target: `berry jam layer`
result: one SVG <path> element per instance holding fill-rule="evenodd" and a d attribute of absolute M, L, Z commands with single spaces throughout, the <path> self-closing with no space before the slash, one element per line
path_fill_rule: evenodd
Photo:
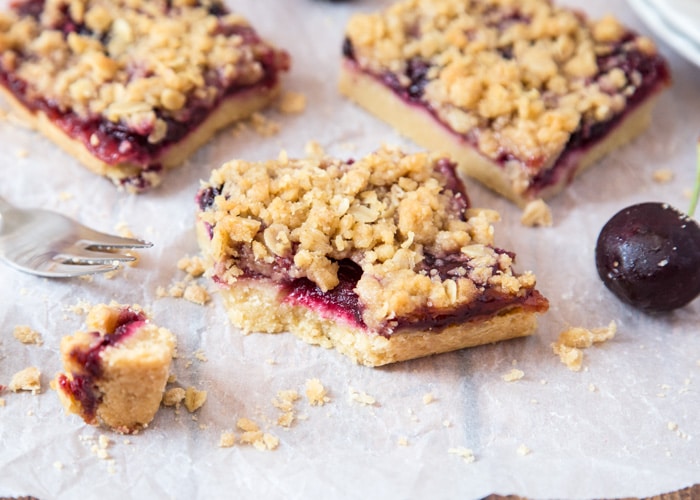
<path fill-rule="evenodd" d="M 414 311 L 411 315 L 394 318 L 386 322 L 374 332 L 388 338 L 393 334 L 399 334 L 406 330 L 440 333 L 443 328 L 466 322 L 488 317 L 518 308 L 531 312 L 545 312 L 549 306 L 547 301 L 537 290 L 530 290 L 519 296 L 514 297 L 500 292 L 494 288 L 488 288 L 476 301 L 463 305 L 452 310 L 438 310 L 428 307 Z M 341 261 L 339 265 L 340 284 L 333 289 L 325 292 L 307 278 L 284 283 L 281 287 L 287 294 L 283 302 L 308 308 L 324 318 L 338 319 L 356 328 L 367 331 L 367 327 L 362 318 L 363 305 L 354 290 L 362 272 L 360 267 L 350 261 Z M 464 264 L 454 260 L 448 261 L 438 266 L 434 264 L 429 269 L 435 269 L 446 276 Z"/>
<path fill-rule="evenodd" d="M 99 332 L 93 332 L 89 334 L 94 338 L 94 342 L 86 346 L 76 346 L 69 355 L 74 364 L 81 367 L 80 373 L 72 373 L 70 378 L 64 374 L 60 374 L 57 379 L 59 389 L 79 403 L 81 407 L 81 414 L 86 421 L 91 422 L 95 420 L 97 408 L 101 401 L 102 395 L 96 385 L 103 373 L 102 355 L 106 348 L 117 345 L 125 340 L 144 325 L 146 318 L 143 313 L 125 307 L 118 315 L 114 331 L 101 336 Z"/>
<path fill-rule="evenodd" d="M 429 0 L 416 7 L 415 2 L 399 2 L 386 11 L 371 15 L 358 14 L 349 23 L 342 49 L 345 70 L 367 76 L 391 92 L 409 108 L 424 111 L 460 143 L 502 169 L 510 177 L 523 177 L 526 185 L 518 189 L 529 198 L 555 184 L 571 180 L 581 159 L 609 137 L 631 114 L 670 84 L 669 67 L 651 42 L 624 27 L 610 16 L 593 23 L 580 13 L 555 6 L 542 0 L 526 0 L 517 6 L 505 7 L 491 0 L 479 0 L 448 11 L 438 8 L 439 0 Z M 345 88 L 344 92 L 353 97 L 353 90 Z M 413 138 L 420 142 L 420 132 Z"/>
<path fill-rule="evenodd" d="M 29 113 L 41 112 L 68 137 L 79 142 L 96 158 L 108 165 L 128 164 L 147 170 L 158 170 L 160 157 L 168 149 L 184 140 L 225 101 L 271 91 L 279 85 L 279 74 L 289 68 L 289 54 L 270 46 L 239 16 L 232 14 L 220 2 L 189 2 L 187 6 L 164 1 L 142 2 L 114 1 L 111 9 L 91 3 L 83 13 L 61 0 L 29 0 L 14 3 L 14 9 L 0 18 L 0 83 Z"/>

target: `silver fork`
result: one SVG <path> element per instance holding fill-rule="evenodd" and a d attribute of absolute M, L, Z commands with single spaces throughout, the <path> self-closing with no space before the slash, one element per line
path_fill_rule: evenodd
<path fill-rule="evenodd" d="M 12 205 L 0 197 L 0 258 L 10 265 L 22 271 L 45 277 L 69 277 L 113 271 L 123 262 L 135 261 L 135 257 L 120 252 L 120 250 L 132 248 L 149 248 L 152 244 L 138 239 L 121 237 L 93 230 L 59 213 L 41 209 L 21 209 Z"/>

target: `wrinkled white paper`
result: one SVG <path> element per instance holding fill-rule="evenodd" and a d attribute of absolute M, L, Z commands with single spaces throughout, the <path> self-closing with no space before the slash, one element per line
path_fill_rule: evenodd
<path fill-rule="evenodd" d="M 328 152 L 344 157 L 364 155 L 384 142 L 417 149 L 385 125 L 340 97 L 336 85 L 343 28 L 351 12 L 378 8 L 388 2 L 367 0 L 340 4 L 313 0 L 231 1 L 265 36 L 290 51 L 294 62 L 285 87 L 308 96 L 306 111 L 297 115 L 265 114 L 282 126 L 278 135 L 263 137 L 250 129 L 236 135 L 226 130 L 165 179 L 163 186 L 139 197 L 123 193 L 77 164 L 48 140 L 8 119 L 0 122 L 0 194 L 17 205 L 53 208 L 107 232 L 125 223 L 133 233 L 154 243 L 135 267 L 127 267 L 112 279 L 50 280 L 27 275 L 0 264 L 0 384 L 7 386 L 13 373 L 32 365 L 42 369 L 41 394 L 0 392 L 0 496 L 33 495 L 40 498 L 123 498 L 125 490 L 133 498 L 478 498 L 493 493 L 549 498 L 651 496 L 700 482 L 699 419 L 700 352 L 699 301 L 669 315 L 651 318 L 619 303 L 599 282 L 592 257 L 599 229 L 614 212 L 634 202 L 663 199 L 685 210 L 694 177 L 695 141 L 700 132 L 700 71 L 659 44 L 671 64 L 675 84 L 660 100 L 651 128 L 631 145 L 615 152 L 586 173 L 565 193 L 550 202 L 555 221 L 552 228 L 523 228 L 519 209 L 471 182 L 468 186 L 473 205 L 497 208 L 503 217 L 496 227 L 496 243 L 517 253 L 517 268 L 533 270 L 551 305 L 535 336 L 375 369 L 358 366 L 334 351 L 308 345 L 287 334 L 245 336 L 229 325 L 213 283 L 202 281 L 214 296 L 205 307 L 177 298 L 158 298 L 156 291 L 185 278 L 175 265 L 181 257 L 198 253 L 194 235 L 194 197 L 200 181 L 228 158 L 269 159 L 285 149 L 291 157 L 303 155 L 306 141 L 317 140 Z M 61 337 L 84 327 L 84 319 L 71 306 L 114 301 L 145 306 L 157 324 L 173 330 L 179 341 L 175 386 L 207 390 L 209 399 L 197 413 L 162 407 L 149 429 L 133 437 L 85 425 L 77 416 L 65 414 L 49 382 L 61 368 L 58 350 Z M 615 319 L 619 332 L 614 339 L 586 350 L 582 372 L 571 372 L 553 353 L 550 345 L 567 326 L 603 327 Z M 230 448 L 219 448 L 220 433 L 229 429 L 241 437 L 235 422 L 245 416 L 281 441 L 274 452 L 239 443 Z M 582 8 L 595 17 L 611 11 L 642 32 L 648 32 L 624 2 L 588 1 Z M 272 402 L 279 391 L 294 389 L 303 397 L 294 404 L 297 419 L 288 430 L 275 424 L 281 412 Z M 311 407 L 303 392 L 307 379 L 317 378 L 328 389 L 329 403 Z M 11 335 L 16 325 L 27 325 L 43 335 L 44 345 L 23 345 Z M 652 180 L 655 170 L 672 169 L 673 177 L 667 184 Z M 514 369 L 523 371 L 523 378 L 508 383 L 502 377 Z M 363 395 L 375 398 L 372 406 L 359 403 Z M 471 462 L 461 457 L 466 448 L 474 454 Z"/>

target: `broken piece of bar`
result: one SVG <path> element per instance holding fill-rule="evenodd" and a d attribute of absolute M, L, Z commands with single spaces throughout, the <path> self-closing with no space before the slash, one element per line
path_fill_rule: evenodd
<path fill-rule="evenodd" d="M 78 414 L 86 423 L 95 425 L 100 423 L 121 433 L 134 433 L 146 427 L 153 419 L 159 407 L 167 381 L 176 346 L 175 336 L 168 329 L 154 325 L 138 306 L 127 306 L 114 303 L 94 306 L 89 312 L 86 320 L 88 331 L 80 331 L 62 339 L 60 348 L 65 372 L 58 374 L 52 384 L 67 412 Z"/>
<path fill-rule="evenodd" d="M 649 39 L 639 36 L 609 16 L 594 22 L 578 11 L 558 6 L 548 0 L 524 0 L 516 3 L 491 0 L 403 0 L 380 12 L 354 15 L 347 24 L 339 91 L 425 148 L 448 152 L 459 165 L 459 171 L 478 180 L 519 205 L 558 193 L 581 171 L 642 132 L 648 125 L 657 95 L 670 84 L 669 66 Z"/>
<path fill-rule="evenodd" d="M 168 1 L 162 0 L 18 0 L 7 13 L 0 14 L 0 92 L 22 118 L 92 170 L 132 192 L 143 191 L 160 183 L 165 170 L 182 163 L 220 129 L 266 106 L 280 91 L 280 73 L 289 68 L 289 55 L 265 42 L 242 16 L 228 11 L 223 3 L 217 0 Z"/>
<path fill-rule="evenodd" d="M 360 364 L 376 366 L 532 334 L 536 327 L 536 315 L 549 309 L 547 300 L 535 289 L 535 276 L 529 272 L 518 274 L 513 269 L 514 254 L 494 246 L 492 222 L 499 217 L 495 211 L 470 208 L 463 183 L 454 173 L 455 164 L 444 155 L 427 153 L 407 154 L 387 146 L 363 158 L 345 161 L 329 158 L 290 159 L 283 153 L 277 161 L 258 162 L 230 161 L 214 172 L 198 193 L 197 235 L 210 276 L 217 282 L 232 324 L 248 332 L 293 332 L 307 342 L 337 349 Z"/>

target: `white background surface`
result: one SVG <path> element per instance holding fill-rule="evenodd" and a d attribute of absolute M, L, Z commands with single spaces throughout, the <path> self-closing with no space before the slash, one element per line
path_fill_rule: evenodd
<path fill-rule="evenodd" d="M 156 288 L 183 279 L 176 260 L 198 252 L 194 238 L 194 197 L 200 181 L 228 158 L 267 159 L 286 149 L 291 156 L 302 155 L 306 141 L 313 139 L 338 156 L 360 156 L 386 142 L 416 149 L 389 128 L 338 96 L 336 84 L 343 28 L 351 11 L 375 9 L 387 1 L 360 1 L 341 6 L 312 0 L 236 2 L 262 34 L 292 52 L 293 68 L 286 80 L 287 88 L 305 93 L 310 101 L 303 115 L 266 115 L 282 124 L 280 134 L 266 139 L 249 130 L 236 136 L 224 131 L 149 194 L 134 196 L 116 191 L 109 182 L 93 175 L 42 137 L 9 121 L 0 122 L 0 193 L 15 204 L 53 208 L 108 232 L 124 221 L 134 233 L 155 243 L 136 268 L 128 268 L 115 279 L 54 281 L 28 276 L 0 264 L 0 384 L 7 385 L 14 372 L 33 364 L 42 370 L 42 394 L 0 392 L 7 404 L 0 408 L 0 496 L 34 495 L 41 498 L 123 498 L 125 489 L 134 498 L 479 498 L 494 492 L 544 498 L 650 496 L 700 482 L 700 334 L 698 324 L 699 301 L 669 315 L 651 318 L 619 303 L 599 282 L 592 257 L 597 234 L 607 219 L 622 207 L 638 201 L 663 200 L 685 209 L 694 176 L 695 142 L 700 130 L 700 71 L 660 44 L 673 69 L 674 85 L 661 99 L 650 129 L 632 145 L 614 153 L 576 181 L 571 189 L 551 202 L 555 222 L 553 228 L 522 228 L 518 209 L 471 182 L 468 186 L 473 205 L 497 208 L 504 218 L 496 227 L 497 244 L 516 251 L 519 270 L 532 269 L 552 306 L 532 337 L 375 369 L 356 366 L 336 352 L 306 345 L 289 334 L 244 336 L 228 324 L 218 295 L 205 307 L 172 298 L 156 298 Z M 60 370 L 59 338 L 83 327 L 84 318 L 67 309 L 82 300 L 93 304 L 113 300 L 144 305 L 157 323 L 172 330 L 178 338 L 180 356 L 173 366 L 180 386 L 208 390 L 209 398 L 194 422 L 188 412 L 163 408 L 147 431 L 128 438 L 86 425 L 76 416 L 65 415 L 48 381 Z M 570 372 L 549 347 L 566 326 L 604 327 L 613 319 L 619 324 L 617 338 L 586 350 L 583 372 Z M 320 378 L 332 400 L 324 407 L 310 407 L 304 397 L 295 406 L 301 418 L 288 431 L 273 425 L 280 412 L 270 403 L 279 390 L 302 389 L 307 379 Z M 217 447 L 221 430 L 233 429 L 239 417 L 251 418 L 282 440 L 277 451 L 261 452 L 249 446 Z M 626 23 L 648 34 L 645 27 L 623 1 L 588 1 L 584 10 L 596 17 L 612 10 Z M 11 334 L 15 325 L 28 325 L 43 334 L 44 346 L 21 345 Z M 109 435 L 111 462 L 96 458 L 87 440 Z M 371 395 L 378 403 L 367 408 L 349 400 L 350 387 Z M 672 168 L 675 178 L 665 185 L 652 181 L 652 174 L 660 168 Z M 447 450 L 461 446 L 473 450 L 476 460 L 469 464 Z M 515 367 L 526 374 L 519 382 L 505 382 L 501 377 Z M 209 358 L 205 363 L 193 357 L 199 348 Z M 516 452 L 522 443 L 532 451 L 524 457 Z M 428 392 L 436 398 L 430 405 L 422 401 Z"/>

